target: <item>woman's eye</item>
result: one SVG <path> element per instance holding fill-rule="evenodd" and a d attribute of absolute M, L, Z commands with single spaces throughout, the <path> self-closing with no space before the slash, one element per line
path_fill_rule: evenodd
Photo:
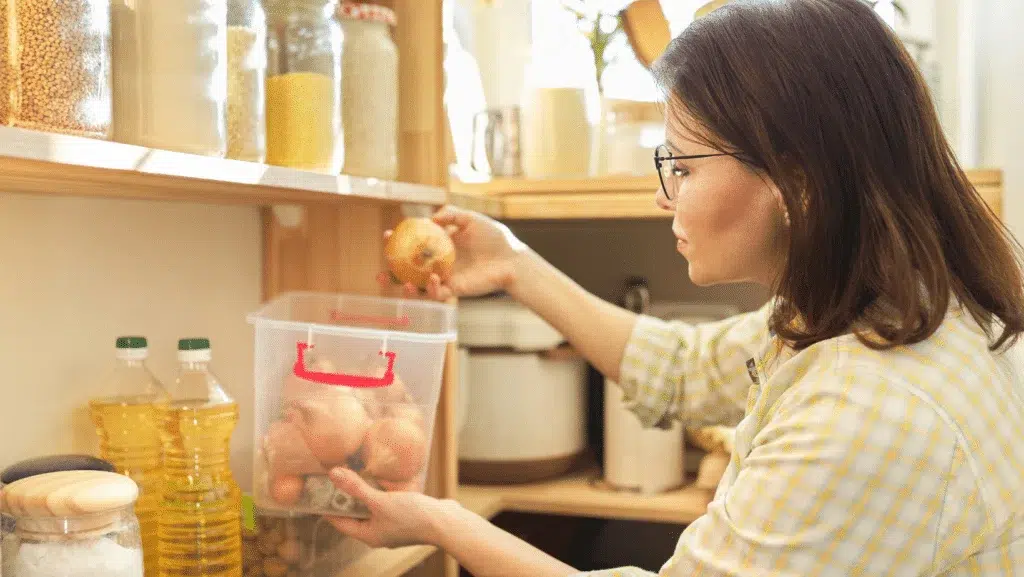
<path fill-rule="evenodd" d="M 678 166 L 672 166 L 672 172 L 673 176 L 678 177 L 683 177 L 688 175 L 689 173 L 688 169 Z"/>

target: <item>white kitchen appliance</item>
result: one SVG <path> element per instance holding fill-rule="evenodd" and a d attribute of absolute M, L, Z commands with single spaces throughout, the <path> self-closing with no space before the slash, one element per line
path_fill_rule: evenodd
<path fill-rule="evenodd" d="M 564 345 L 564 337 L 536 314 L 506 296 L 459 300 L 459 347 L 469 351 L 461 371 L 460 410 L 465 413 L 456 417 L 462 425 L 458 440 L 459 480 L 472 483 L 523 483 L 557 476 L 570 470 L 586 449 L 587 395 L 587 362 Z"/>
<path fill-rule="evenodd" d="M 604 481 L 608 486 L 620 490 L 654 494 L 677 488 L 686 483 L 686 450 L 682 423 L 675 421 L 671 429 L 643 428 L 639 420 L 623 401 L 621 389 L 617 383 L 606 379 L 604 402 Z M 720 320 L 739 313 L 739 309 L 731 305 L 691 303 L 647 303 L 649 299 L 634 297 L 633 302 L 642 300 L 645 311 L 649 315 L 665 319 L 677 319 L 692 323 Z"/>

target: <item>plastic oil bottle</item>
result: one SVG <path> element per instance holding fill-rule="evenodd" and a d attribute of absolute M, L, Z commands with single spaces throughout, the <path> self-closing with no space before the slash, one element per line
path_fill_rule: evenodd
<path fill-rule="evenodd" d="M 230 440 L 238 419 L 238 407 L 210 370 L 211 352 L 209 340 L 204 338 L 180 339 L 178 347 L 178 375 L 170 391 L 172 399 L 163 416 L 162 434 L 164 446 L 164 484 L 159 527 L 160 556 L 159 577 L 241 577 L 241 492 L 230 470 Z"/>
<path fill-rule="evenodd" d="M 123 336 L 116 339 L 115 346 L 116 366 L 103 383 L 99 391 L 89 402 L 90 415 L 99 439 L 100 457 L 112 464 L 117 472 L 128 476 L 136 482 L 140 491 L 135 510 L 139 522 L 147 577 L 156 577 L 158 558 L 158 518 L 162 478 L 162 444 L 160 432 L 160 418 L 169 400 L 168 392 L 147 367 L 148 345 L 146 338 L 137 336 Z"/>

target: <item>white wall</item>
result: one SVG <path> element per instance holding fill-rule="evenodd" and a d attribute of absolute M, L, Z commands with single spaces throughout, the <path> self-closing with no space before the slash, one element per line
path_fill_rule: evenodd
<path fill-rule="evenodd" d="M 242 419 L 233 439 L 233 465 L 243 487 L 249 488 L 252 397 L 252 333 L 244 315 L 260 305 L 262 229 L 256 208 L 115 200 L 33 197 L 0 193 L 0 406 L 0 468 L 22 458 L 64 452 L 93 452 L 97 446 L 85 407 L 93 386 L 112 364 L 115 337 L 121 334 L 142 334 L 149 337 L 152 369 L 164 381 L 173 380 L 177 338 L 189 336 L 207 336 L 212 340 L 214 370 L 241 405 Z"/>

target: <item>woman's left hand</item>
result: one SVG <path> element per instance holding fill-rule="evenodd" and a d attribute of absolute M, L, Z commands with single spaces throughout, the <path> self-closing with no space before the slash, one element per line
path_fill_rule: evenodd
<path fill-rule="evenodd" d="M 386 492 L 374 488 L 352 470 L 339 467 L 330 471 L 330 477 L 335 486 L 340 490 L 364 503 L 369 511 L 369 518 L 361 519 L 338 517 L 328 517 L 329 522 L 341 533 L 363 542 L 372 547 L 385 547 L 389 548 L 420 544 L 437 544 L 439 537 L 437 532 L 446 508 L 446 502 L 419 493 L 398 491 Z"/>

